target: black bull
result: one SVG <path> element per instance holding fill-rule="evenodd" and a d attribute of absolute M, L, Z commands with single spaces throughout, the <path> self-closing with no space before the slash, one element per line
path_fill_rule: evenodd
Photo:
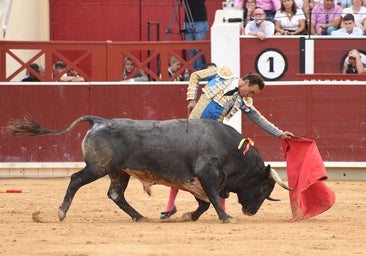
<path fill-rule="evenodd" d="M 196 220 L 208 209 L 211 201 L 220 219 L 224 222 L 230 222 L 233 218 L 225 213 L 219 202 L 219 197 L 227 198 L 230 192 L 236 193 L 244 214 L 253 215 L 257 212 L 265 199 L 269 199 L 276 181 L 284 188 L 289 189 L 281 180 L 277 173 L 265 164 L 257 150 L 252 145 L 244 155 L 244 150 L 247 146 L 247 141 L 238 150 L 238 146 L 243 138 L 236 130 L 231 127 L 212 120 L 192 120 L 182 119 L 162 121 L 154 121 L 123 119 L 105 119 L 93 116 L 83 116 L 75 120 L 67 129 L 54 131 L 42 128 L 39 124 L 29 118 L 11 121 L 8 128 L 13 135 L 27 133 L 32 135 L 55 134 L 62 134 L 68 132 L 81 122 L 89 122 L 90 126 L 82 143 L 82 150 L 86 165 L 83 169 L 71 175 L 71 179 L 58 214 L 61 221 L 65 218 L 74 196 L 79 188 L 109 174 L 111 181 L 107 196 L 112 200 L 136 222 L 144 217 L 139 213 L 126 201 L 124 194 L 131 176 L 135 177 L 141 181 L 146 192 L 150 193 L 150 185 L 161 184 L 191 192 L 198 202 L 198 207 L 195 211 L 185 214 L 185 219 Z"/>

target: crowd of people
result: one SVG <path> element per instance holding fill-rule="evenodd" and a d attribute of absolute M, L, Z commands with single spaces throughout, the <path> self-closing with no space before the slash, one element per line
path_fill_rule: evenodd
<path fill-rule="evenodd" d="M 366 11 L 365 0 L 311 0 L 234 0 L 236 8 L 243 9 L 243 35 L 251 35 L 256 36 L 263 41 L 269 36 L 304 35 L 308 34 L 313 35 L 348 36 L 361 36 L 366 34 Z M 350 20 L 353 21 L 352 27 L 345 23 Z M 268 22 L 274 23 L 274 30 L 272 27 Z"/>
<path fill-rule="evenodd" d="M 242 34 L 258 37 L 261 40 L 265 40 L 269 36 L 285 36 L 304 35 L 308 34 L 315 35 L 325 35 L 346 37 L 353 36 L 361 36 L 366 35 L 366 11 L 365 0 L 231 0 L 234 4 L 235 8 L 243 10 L 243 25 Z M 207 32 L 209 28 L 205 0 L 184 0 L 185 9 L 184 32 L 185 40 L 206 40 Z M 136 82 L 142 82 L 149 81 L 149 78 L 142 69 L 136 70 L 136 63 L 129 57 L 125 57 L 122 64 L 122 70 L 121 81 Z M 67 82 L 81 82 L 86 81 L 84 77 L 80 75 L 73 69 L 69 69 L 65 63 L 61 61 L 56 61 L 53 66 L 53 75 L 54 81 Z M 32 63 L 26 71 L 26 76 L 21 80 L 25 82 L 35 82 L 40 81 L 44 75 L 44 68 L 40 65 L 36 63 Z M 350 51 L 354 56 L 345 60 L 345 67 L 353 63 L 350 59 L 359 59 L 358 64 L 358 68 L 343 68 L 342 73 L 364 73 L 366 64 L 364 59 L 361 59 L 362 54 L 355 49 Z M 171 56 L 169 60 L 169 66 L 167 72 L 170 78 L 176 81 L 184 81 L 183 73 L 177 73 L 182 64 L 176 57 Z M 207 67 L 206 59 L 202 56 L 192 63 L 192 68 L 197 71 Z M 188 50 L 188 57 L 193 59 L 199 50 Z M 359 67 L 363 65 L 363 70 Z"/>

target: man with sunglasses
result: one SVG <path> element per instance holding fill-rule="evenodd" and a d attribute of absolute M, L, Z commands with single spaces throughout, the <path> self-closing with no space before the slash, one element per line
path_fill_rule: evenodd
<path fill-rule="evenodd" d="M 311 16 L 311 35 L 331 35 L 332 31 L 334 31 L 338 29 L 340 25 L 342 17 L 342 8 L 334 3 L 334 0 L 324 0 L 323 3 L 318 4 L 313 8 Z"/>

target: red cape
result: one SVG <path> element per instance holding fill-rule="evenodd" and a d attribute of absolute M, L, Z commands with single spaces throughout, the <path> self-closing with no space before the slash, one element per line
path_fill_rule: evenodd
<path fill-rule="evenodd" d="M 289 187 L 294 189 L 290 191 L 290 200 L 293 220 L 297 220 L 309 218 L 318 215 L 332 207 L 335 201 L 335 194 L 323 181 L 328 178 L 324 165 L 315 141 L 304 138 L 293 138 L 289 140 L 281 140 L 283 149 L 287 164 L 287 174 Z"/>

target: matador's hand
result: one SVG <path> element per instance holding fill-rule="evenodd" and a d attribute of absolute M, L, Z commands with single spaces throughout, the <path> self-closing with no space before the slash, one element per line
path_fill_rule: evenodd
<path fill-rule="evenodd" d="M 196 100 L 189 100 L 187 108 L 188 112 L 188 118 L 191 112 L 195 106 L 196 104 Z"/>
<path fill-rule="evenodd" d="M 284 133 L 283 131 L 280 137 L 282 139 L 289 139 L 295 136 L 294 135 L 293 133 L 288 131 L 284 131 Z"/>

